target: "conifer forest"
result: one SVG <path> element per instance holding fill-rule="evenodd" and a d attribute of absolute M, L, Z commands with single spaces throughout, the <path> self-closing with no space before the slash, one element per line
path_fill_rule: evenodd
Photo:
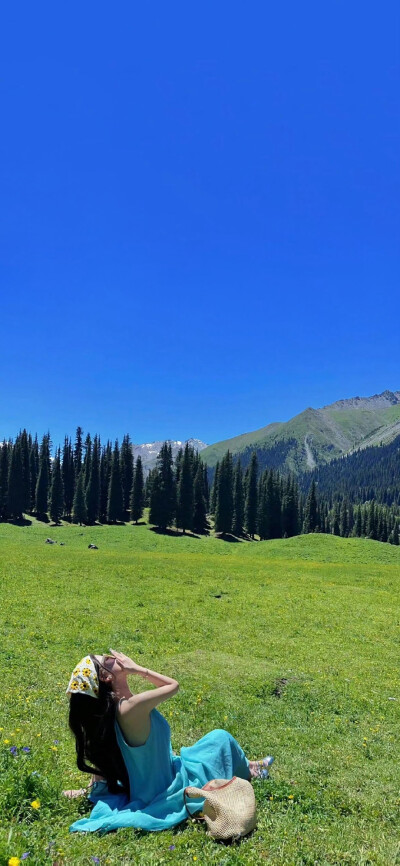
<path fill-rule="evenodd" d="M 369 448 L 299 476 L 281 472 L 274 467 L 260 468 L 257 452 L 253 452 L 244 470 L 239 457 L 227 451 L 211 473 L 197 451 L 187 443 L 173 460 L 171 444 L 166 441 L 162 446 L 155 465 L 146 476 L 140 455 L 134 460 L 132 442 L 128 434 L 120 442 L 101 444 L 99 436 L 84 435 L 82 428 L 78 426 L 74 441 L 65 436 L 63 448 L 52 449 L 50 434 L 45 434 L 40 442 L 24 429 L 13 441 L 4 441 L 0 448 L 0 520 L 20 522 L 28 515 L 57 524 L 62 520 L 80 524 L 140 522 L 147 507 L 149 523 L 163 532 L 173 530 L 198 534 L 217 533 L 222 539 L 230 537 L 252 540 L 286 538 L 305 533 L 321 532 L 344 537 L 357 536 L 398 545 L 400 512 L 399 437 L 389 445 Z"/>

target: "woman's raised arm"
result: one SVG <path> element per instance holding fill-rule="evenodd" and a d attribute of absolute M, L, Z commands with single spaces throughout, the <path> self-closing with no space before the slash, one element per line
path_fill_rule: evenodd
<path fill-rule="evenodd" d="M 126 739 L 132 745 L 141 745 L 146 741 L 150 731 L 150 712 L 162 702 L 174 696 L 179 691 L 179 683 L 175 679 L 136 664 L 128 657 L 111 649 L 113 655 L 125 673 L 142 676 L 154 685 L 154 689 L 135 694 L 120 701 L 118 713 L 122 729 Z"/>

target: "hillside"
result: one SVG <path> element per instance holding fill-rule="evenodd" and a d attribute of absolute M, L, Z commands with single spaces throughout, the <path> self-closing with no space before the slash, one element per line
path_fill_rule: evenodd
<path fill-rule="evenodd" d="M 253 450 L 257 450 L 260 468 L 271 467 L 299 472 L 316 468 L 357 449 L 392 441 L 400 432 L 400 392 L 385 391 L 371 397 L 356 397 L 336 402 L 318 409 L 308 408 L 287 422 L 276 422 L 258 430 L 217 443 L 203 450 L 202 458 L 212 469 L 228 448 L 246 466 Z"/>
<path fill-rule="evenodd" d="M 333 460 L 329 463 L 320 466 L 313 471 L 304 473 L 299 476 L 299 486 L 306 495 L 312 480 L 316 482 L 319 495 L 329 499 L 334 498 L 346 498 L 353 502 L 364 502 L 372 500 L 388 505 L 400 505 L 400 434 L 391 443 L 366 447 Z"/>
<path fill-rule="evenodd" d="M 269 864 L 275 866 L 394 864 L 398 841 L 400 772 L 395 756 L 399 720 L 398 683 L 398 577 L 400 549 L 364 539 L 343 539 L 320 534 L 270 542 L 230 544 L 211 537 L 197 539 L 159 535 L 142 526 L 83 527 L 64 525 L 50 530 L 63 545 L 45 545 L 48 527 L 35 521 L 28 527 L 0 524 L 2 600 L 2 655 L 7 676 L 0 698 L 2 783 L 0 791 L 0 864 L 29 851 L 28 864 L 62 863 L 68 866 L 91 864 L 211 864 Z M 258 809 L 258 830 L 239 846 L 221 847 L 206 835 L 204 827 L 188 822 L 173 831 L 150 833 L 123 830 L 105 835 L 68 833 L 70 823 L 87 812 L 86 802 L 63 799 L 61 789 L 85 786 L 90 778 L 77 770 L 74 742 L 68 728 L 66 686 L 73 667 L 86 651 L 104 652 L 112 645 L 143 665 L 179 679 L 179 694 L 158 708 L 171 725 L 172 747 L 178 753 L 214 728 L 227 728 L 252 759 L 271 752 L 276 758 L 270 781 L 254 783 Z M 142 679 L 133 677 L 133 690 L 146 688 Z M 41 806 L 34 815 L 31 803 L 37 799 Z M 93 540 L 99 550 L 87 550 Z"/>

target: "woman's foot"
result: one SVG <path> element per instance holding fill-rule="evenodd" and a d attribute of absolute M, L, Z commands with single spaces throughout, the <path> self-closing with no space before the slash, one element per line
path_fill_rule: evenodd
<path fill-rule="evenodd" d="M 263 759 L 256 761 L 250 761 L 249 766 L 251 777 L 251 779 L 258 779 L 265 780 L 269 778 L 269 769 L 275 759 L 271 756 L 268 756 Z"/>

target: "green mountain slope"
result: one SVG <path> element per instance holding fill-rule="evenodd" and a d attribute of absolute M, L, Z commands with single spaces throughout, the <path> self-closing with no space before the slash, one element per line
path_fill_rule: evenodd
<path fill-rule="evenodd" d="M 239 455 L 244 466 L 248 464 L 252 451 L 257 450 L 261 469 L 267 466 L 299 472 L 330 462 L 334 458 L 358 448 L 390 441 L 400 433 L 400 391 L 392 392 L 386 391 L 381 394 L 363 398 L 358 397 L 339 401 L 319 409 L 308 408 L 287 422 L 277 422 L 253 432 L 244 434 L 212 445 L 202 452 L 202 459 L 213 468 L 228 448 L 234 455 Z"/>

